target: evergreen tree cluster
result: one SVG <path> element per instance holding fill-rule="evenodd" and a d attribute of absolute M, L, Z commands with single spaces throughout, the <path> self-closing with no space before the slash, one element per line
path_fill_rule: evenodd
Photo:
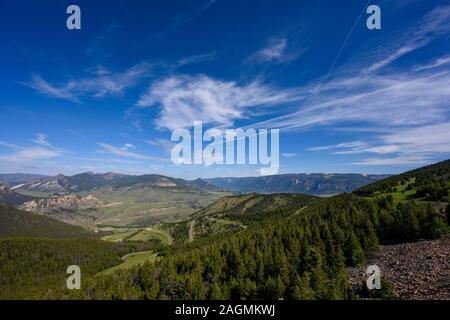
<path fill-rule="evenodd" d="M 66 287 L 66 278 L 70 275 L 66 274 L 67 266 L 76 265 L 81 268 L 82 278 L 94 276 L 98 272 L 122 262 L 121 257 L 126 254 L 131 252 L 148 249 L 148 243 L 120 243 L 116 244 L 92 239 L 65 239 L 8 238 L 0 240 L 0 299 L 56 299 L 71 296 Z"/>
<path fill-rule="evenodd" d="M 438 163 L 384 179 L 379 181 L 359 188 L 354 191 L 354 193 L 363 196 L 373 196 L 380 193 L 393 193 L 398 185 L 407 185 L 407 190 L 416 190 L 415 197 L 425 198 L 425 200 L 432 201 L 449 201 L 449 193 L 450 187 L 449 183 L 450 177 L 450 160 L 446 160 Z"/>
<path fill-rule="evenodd" d="M 197 241 L 191 244 L 169 250 L 160 262 L 146 264 L 134 269 L 96 278 L 88 289 L 83 292 L 83 298 L 92 299 L 345 299 L 350 297 L 345 265 L 362 265 L 377 248 L 380 241 L 394 241 L 413 240 L 423 237 L 437 237 L 446 230 L 442 228 L 442 219 L 422 205 L 411 203 L 406 206 L 400 205 L 395 207 L 384 199 L 368 200 L 352 195 L 343 195 L 317 201 L 303 211 L 285 220 L 274 220 L 234 235 L 220 236 Z M 439 227 L 433 229 L 434 221 L 439 221 Z"/>

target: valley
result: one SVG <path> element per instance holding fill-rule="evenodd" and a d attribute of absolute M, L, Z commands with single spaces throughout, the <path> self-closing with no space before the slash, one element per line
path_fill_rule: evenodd
<path fill-rule="evenodd" d="M 157 223 L 183 220 L 190 214 L 221 197 L 230 193 L 219 188 L 197 181 L 188 181 L 155 175 L 131 176 L 110 173 L 102 174 L 86 173 L 69 177 L 60 175 L 20 184 L 15 188 L 8 188 L 8 197 L 4 196 L 6 204 L 19 204 L 23 210 L 45 215 L 72 224 L 95 230 L 104 226 L 121 227 L 129 226 L 142 227 Z"/>
<path fill-rule="evenodd" d="M 224 184 L 222 178 L 206 180 L 199 179 L 190 181 L 157 175 L 132 176 L 114 173 L 98 174 L 88 172 L 72 176 L 57 175 L 53 177 L 30 175 L 2 175 L 10 186 L 8 198 L 4 202 L 19 206 L 23 210 L 43 215 L 96 232 L 109 226 L 112 240 L 128 234 L 122 231 L 125 227 L 143 229 L 151 225 L 182 222 L 187 220 L 190 224 L 190 215 L 206 207 L 221 198 L 243 190 L 234 188 L 228 184 Z M 350 190 L 364 182 L 372 182 L 385 176 L 345 175 L 278 175 L 267 178 L 243 178 L 241 183 L 246 184 L 246 189 L 255 192 L 261 189 L 261 179 L 266 187 L 263 192 L 270 191 L 267 186 L 275 187 L 282 192 L 296 192 L 299 188 L 313 193 L 336 192 L 343 190 Z M 242 229 L 246 226 L 238 221 L 215 220 L 202 218 L 196 228 L 198 236 L 207 235 L 212 229 L 216 232 Z M 300 177 L 309 176 L 305 181 Z M 255 180 L 249 184 L 248 179 Z M 235 184 L 237 179 L 231 178 Z"/>
<path fill-rule="evenodd" d="M 64 189 L 77 189 L 77 192 L 54 192 L 46 198 L 35 198 L 16 205 L 27 211 L 14 208 L 12 203 L 0 207 L 0 258 L 0 272 L 5 275 L 0 281 L 5 289 L 4 298 L 28 298 L 34 296 L 37 288 L 44 285 L 50 290 L 40 297 L 56 299 L 330 299 L 402 298 L 447 297 L 450 288 L 441 281 L 448 270 L 448 261 L 445 257 L 449 231 L 448 184 L 450 173 L 450 160 L 378 181 L 349 192 L 327 197 L 290 192 L 262 194 L 257 193 L 233 194 L 202 180 L 186 181 L 152 176 L 125 178 L 95 176 L 93 180 L 120 179 L 85 190 L 66 182 L 79 180 L 68 179 L 63 183 L 33 182 L 27 192 L 52 192 L 44 188 L 64 185 Z M 44 267 L 43 282 L 32 281 L 17 291 L 15 276 L 10 270 L 22 270 L 23 279 L 34 278 L 38 263 L 46 265 L 56 257 L 56 264 L 75 263 L 87 269 L 85 288 L 79 292 L 67 292 L 62 286 L 63 270 Z M 385 288 L 377 293 L 362 291 L 358 275 L 368 263 L 377 263 L 383 270 Z M 90 260 L 82 257 L 97 247 L 96 256 Z M 5 192 L 20 195 L 21 187 L 13 190 L 5 186 Z M 80 242 L 70 242 L 71 237 L 82 237 Z M 411 291 L 414 286 L 422 286 L 418 291 Z M 23 251 L 19 256 L 15 250 L 20 247 Z M 407 276 L 410 269 L 416 276 Z M 36 256 L 33 251 L 44 253 Z"/>

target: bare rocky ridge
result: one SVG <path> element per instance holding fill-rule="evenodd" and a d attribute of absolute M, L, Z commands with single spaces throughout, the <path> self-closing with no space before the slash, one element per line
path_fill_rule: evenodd
<path fill-rule="evenodd" d="M 74 211 L 97 208 L 102 206 L 104 204 L 99 200 L 91 195 L 86 196 L 82 196 L 71 194 L 70 195 L 66 195 L 44 199 L 39 199 L 27 202 L 24 203 L 20 208 L 26 211 L 41 213 L 49 213 L 63 210 Z"/>
<path fill-rule="evenodd" d="M 369 265 L 379 265 L 382 274 L 390 282 L 393 287 L 395 295 L 400 299 L 411 299 L 446 300 L 450 299 L 450 235 L 437 240 L 422 241 L 410 243 L 380 246 L 379 251 L 369 260 Z M 366 281 L 365 268 L 349 268 L 348 270 L 352 287 L 356 288 L 362 283 Z"/>

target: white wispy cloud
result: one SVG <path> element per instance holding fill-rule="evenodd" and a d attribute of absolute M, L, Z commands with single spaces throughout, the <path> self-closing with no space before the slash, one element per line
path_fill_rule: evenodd
<path fill-rule="evenodd" d="M 126 143 L 122 148 L 123 150 L 136 149 L 136 146 L 130 143 Z"/>
<path fill-rule="evenodd" d="M 14 149 L 19 148 L 19 146 L 15 144 L 6 142 L 4 141 L 0 141 L 0 146 L 2 146 L 8 148 Z"/>
<path fill-rule="evenodd" d="M 328 125 L 340 122 L 351 121 L 361 124 L 381 126 L 420 125 L 445 121 L 447 117 L 450 94 L 448 87 L 450 80 L 450 71 L 443 71 L 425 75 L 402 73 L 379 76 L 365 76 L 357 75 L 352 77 L 338 78 L 323 85 L 319 93 L 311 89 L 309 96 L 304 97 L 296 112 L 291 113 L 255 124 L 254 126 L 274 128 L 297 129 L 320 125 Z"/>
<path fill-rule="evenodd" d="M 151 66 L 146 63 L 140 63 L 122 72 L 111 72 L 105 68 L 97 66 L 91 73 L 94 73 L 89 76 L 71 80 L 64 84 L 59 86 L 50 83 L 39 76 L 35 75 L 31 76 L 31 81 L 23 84 L 32 88 L 41 93 L 52 97 L 76 102 L 80 102 L 80 98 L 86 97 L 97 98 L 101 98 L 110 95 L 120 95 L 128 88 L 135 85 L 138 80 L 147 75 L 151 70 Z"/>
<path fill-rule="evenodd" d="M 284 57 L 287 43 L 287 38 L 278 38 L 269 40 L 268 45 L 255 53 L 249 58 L 249 61 L 254 62 L 277 62 L 282 61 L 283 57 Z"/>
<path fill-rule="evenodd" d="M 143 108 L 157 106 L 161 109 L 159 116 L 156 120 L 157 127 L 172 130 L 179 128 L 191 127 L 195 121 L 201 121 L 205 124 L 212 124 L 222 126 L 231 126 L 235 120 L 247 117 L 252 107 L 262 107 L 295 101 L 298 97 L 298 92 L 291 90 L 279 90 L 256 81 L 245 85 L 240 85 L 234 81 L 230 82 L 214 79 L 204 75 L 194 76 L 177 75 L 168 77 L 153 83 L 145 94 L 140 97 L 137 106 Z"/>
<path fill-rule="evenodd" d="M 443 5 L 436 7 L 426 15 L 424 17 L 413 29 L 413 31 L 406 32 L 402 40 L 398 41 L 398 43 L 385 57 L 366 68 L 365 72 L 369 73 L 374 72 L 388 65 L 407 54 L 423 47 L 438 37 L 447 34 L 450 30 L 450 5 Z"/>
<path fill-rule="evenodd" d="M 251 125 L 253 127 L 279 128 L 283 130 L 305 130 L 322 128 L 335 128 L 340 125 L 348 125 L 353 130 L 366 132 L 367 139 L 309 148 L 308 151 L 319 151 L 342 155 L 371 154 L 376 156 L 351 164 L 366 165 L 401 164 L 405 165 L 429 163 L 438 157 L 444 157 L 450 155 L 450 144 L 447 140 L 450 129 L 450 73 L 443 63 L 432 68 L 423 68 L 420 72 L 408 71 L 376 75 L 356 74 L 352 76 L 338 77 L 322 85 L 320 91 L 314 90 L 314 84 L 304 90 L 305 94 L 296 111 Z M 446 61 L 438 58 L 434 61 Z"/>
<path fill-rule="evenodd" d="M 305 149 L 308 151 L 322 151 L 339 149 L 344 148 L 350 148 L 353 150 L 358 150 L 368 145 L 363 141 L 353 141 L 351 142 L 345 142 L 333 145 L 321 146 L 313 147 Z"/>
<path fill-rule="evenodd" d="M 121 157 L 133 159 L 138 160 L 151 160 L 164 161 L 168 161 L 167 159 L 163 158 L 144 155 L 131 151 L 127 150 L 129 149 L 124 150 L 123 148 L 118 147 L 105 143 L 101 142 L 97 142 L 98 146 L 100 146 L 102 152 L 115 155 Z"/>
<path fill-rule="evenodd" d="M 64 88 L 59 88 L 52 85 L 40 77 L 36 75 L 32 75 L 31 81 L 27 83 L 22 83 L 34 89 L 40 93 L 44 95 L 52 97 L 66 100 L 74 102 L 79 102 L 79 99 L 73 94 L 68 91 Z"/>
<path fill-rule="evenodd" d="M 279 37 L 275 37 L 268 40 L 266 46 L 250 55 L 245 61 L 245 64 L 252 65 L 263 65 L 267 66 L 271 64 L 277 65 L 275 64 L 287 63 L 291 62 L 295 60 L 303 54 L 307 49 L 303 47 L 299 47 L 298 41 L 292 40 L 291 43 L 288 39 L 288 35 L 284 35 Z"/>
<path fill-rule="evenodd" d="M 209 61 L 213 61 L 215 59 L 216 53 L 216 51 L 208 53 L 195 55 L 184 57 L 180 59 L 175 63 L 174 68 L 182 67 L 183 66 L 197 63 Z"/>
<path fill-rule="evenodd" d="M 446 57 L 441 57 L 437 59 L 435 59 L 432 63 L 424 65 L 419 65 L 414 67 L 413 70 L 416 71 L 420 71 L 427 70 L 439 67 L 450 64 L 450 56 L 444 56 Z"/>
<path fill-rule="evenodd" d="M 334 145 L 324 146 L 320 146 L 306 149 L 309 151 L 329 151 L 334 154 L 338 154 L 345 155 L 366 153 L 385 154 L 396 152 L 400 150 L 399 146 L 393 145 L 372 145 L 368 142 L 362 141 L 355 141 L 353 142 L 347 142 L 341 143 Z"/>
<path fill-rule="evenodd" d="M 35 139 L 31 140 L 35 143 L 43 147 L 48 147 L 53 148 L 53 147 L 49 141 L 47 139 L 47 135 L 40 133 L 39 133 L 35 135 Z"/>
<path fill-rule="evenodd" d="M 298 154 L 296 153 L 282 153 L 282 156 L 288 158 L 297 157 Z"/>
<path fill-rule="evenodd" d="M 2 159 L 19 160 L 36 160 L 52 158 L 56 157 L 60 155 L 60 153 L 56 151 L 47 149 L 40 147 L 30 147 L 32 148 L 28 148 L 21 150 L 14 154 L 9 156 L 6 156 Z"/>
<path fill-rule="evenodd" d="M 446 122 L 437 124 L 407 128 L 403 128 L 399 130 L 396 130 L 389 134 L 383 135 L 379 138 L 383 143 L 383 145 L 390 145 L 398 148 L 396 151 L 400 150 L 402 152 L 413 152 L 417 154 L 428 155 L 446 154 L 450 153 L 450 141 L 449 137 L 450 129 L 450 122 Z"/>
<path fill-rule="evenodd" d="M 308 151 L 328 151 L 334 154 L 346 155 L 363 154 L 374 154 L 378 157 L 370 157 L 350 164 L 361 165 L 409 165 L 413 164 L 418 165 L 432 162 L 435 157 L 444 157 L 450 154 L 450 139 L 448 139 L 448 132 L 450 132 L 450 122 L 445 123 L 415 127 L 397 128 L 388 133 L 377 136 L 367 141 L 358 141 L 341 143 L 334 145 L 309 148 Z"/>
<path fill-rule="evenodd" d="M 47 136 L 44 134 L 36 134 L 35 139 L 31 139 L 35 146 L 21 146 L 9 143 L 0 142 L 0 144 L 11 149 L 14 152 L 7 154 L 0 156 L 0 160 L 11 162 L 30 162 L 49 159 L 61 156 L 66 151 L 60 148 L 55 147 L 47 140 Z"/>
<path fill-rule="evenodd" d="M 359 161 L 354 162 L 350 163 L 353 165 L 366 166 L 390 166 L 394 165 L 405 166 L 413 166 L 429 164 L 430 163 L 430 159 L 423 158 L 419 156 L 399 156 L 388 158 L 370 158 Z"/>
<path fill-rule="evenodd" d="M 171 151 L 174 145 L 174 144 L 172 141 L 160 138 L 158 138 L 149 140 L 146 141 L 149 145 L 154 146 L 160 148 L 161 148 L 165 151 L 170 154 Z"/>
<path fill-rule="evenodd" d="M 87 73 L 88 72 L 92 74 L 98 76 L 103 76 L 108 75 L 113 73 L 101 64 L 96 64 L 96 65 L 92 67 L 87 69 Z"/>

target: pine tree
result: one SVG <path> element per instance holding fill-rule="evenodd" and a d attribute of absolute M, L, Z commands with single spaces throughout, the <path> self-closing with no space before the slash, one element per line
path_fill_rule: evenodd
<path fill-rule="evenodd" d="M 353 265 L 358 265 L 362 264 L 365 260 L 365 255 L 363 249 L 362 249 L 359 241 L 356 236 L 354 232 L 352 232 L 350 238 L 350 248 L 349 246 L 350 250 L 349 249 L 350 255 L 350 263 Z"/>
<path fill-rule="evenodd" d="M 447 204 L 446 211 L 445 210 L 446 214 L 446 219 L 447 225 L 450 225 L 450 204 Z"/>

